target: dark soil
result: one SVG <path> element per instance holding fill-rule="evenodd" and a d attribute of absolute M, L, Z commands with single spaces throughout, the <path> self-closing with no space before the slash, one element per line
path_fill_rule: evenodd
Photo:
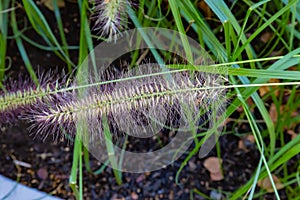
<path fill-rule="evenodd" d="M 205 199 L 199 195 L 194 191 L 199 191 L 210 197 L 218 195 L 222 191 L 223 199 L 226 199 L 226 192 L 233 192 L 247 182 L 253 174 L 259 160 L 259 152 L 254 148 L 250 148 L 246 151 L 238 148 L 239 137 L 229 134 L 220 137 L 219 142 L 221 150 L 222 163 L 224 178 L 222 181 L 212 181 L 209 172 L 203 165 L 205 158 L 199 159 L 196 155 L 189 161 L 180 174 L 179 178 L 180 184 L 175 184 L 175 176 L 182 162 L 187 157 L 184 155 L 172 165 L 160 170 L 139 174 L 127 173 L 123 173 L 123 182 L 121 186 L 117 184 L 111 169 L 107 168 L 100 175 L 94 175 L 84 170 L 84 199 L 188 199 L 192 198 L 197 199 Z M 74 199 L 74 195 L 69 186 L 69 176 L 71 172 L 73 144 L 44 142 L 30 136 L 24 124 L 16 124 L 9 128 L 2 127 L 0 138 L 0 147 L 1 151 L 0 158 L 0 173 L 15 180 L 20 176 L 20 182 L 27 185 L 65 199 Z M 51 52 L 43 51 L 25 42 L 23 42 L 28 53 L 31 63 L 36 68 L 48 69 L 51 68 L 66 68 L 66 64 Z M 70 3 L 66 1 L 68 9 L 61 9 L 64 26 L 66 30 L 66 35 L 69 45 L 78 45 L 79 41 L 79 17 L 77 8 L 77 4 Z M 14 76 L 23 73 L 27 73 L 25 67 L 14 40 L 9 40 L 8 45 L 7 56 L 11 57 L 13 66 L 7 74 Z M 53 13 L 44 7 L 39 6 L 47 18 L 57 36 L 58 33 L 54 18 Z M 39 43 L 44 43 L 42 39 L 37 35 L 33 29 L 26 30 L 26 35 Z M 101 164 L 90 155 L 91 160 L 90 162 L 93 170 L 100 168 Z M 27 20 L 22 9 L 18 9 L 18 18 L 22 21 Z M 77 62 L 78 51 L 70 51 L 74 63 Z M 239 124 L 239 132 L 244 133 L 248 132 L 247 127 Z M 206 157 L 217 156 L 216 149 L 215 149 Z M 21 161 L 30 165 L 26 166 L 16 163 L 16 161 Z M 273 199 L 273 195 L 271 194 L 264 199 Z M 228 124 L 228 130 L 236 129 Z M 280 191 L 283 199 L 286 197 L 282 190 Z"/>
<path fill-rule="evenodd" d="M 155 171 L 138 174 L 130 173 L 123 173 L 123 182 L 121 186 L 117 184 L 111 169 L 107 167 L 100 175 L 94 175 L 87 172 L 84 168 L 84 199 L 189 199 L 192 197 L 195 199 L 206 199 L 192 192 L 196 190 L 200 191 L 208 196 L 220 193 L 217 191 L 228 192 L 233 192 L 247 182 L 252 176 L 259 159 L 259 155 L 258 151 L 254 149 L 246 151 L 237 148 L 239 138 L 231 135 L 223 135 L 219 140 L 222 156 L 223 163 L 222 163 L 224 178 L 222 181 L 211 181 L 209 171 L 202 165 L 205 158 L 199 159 L 196 154 L 187 164 L 184 168 L 179 177 L 180 185 L 175 184 L 175 175 L 186 155 L 183 155 L 179 160 L 163 169 Z M 43 142 L 39 140 L 34 140 L 32 136 L 29 136 L 24 126 L 14 126 L 13 128 L 3 129 L 0 136 L 0 145 L 1 149 L 0 160 L 1 166 L 0 173 L 15 180 L 19 175 L 21 183 L 41 190 L 64 199 L 74 199 L 74 196 L 69 186 L 69 178 L 72 162 L 72 155 L 73 145 L 62 143 L 56 144 Z M 102 166 L 100 162 L 90 156 L 90 160 L 91 168 L 95 171 Z M 31 166 L 25 166 L 14 161 L 23 161 Z M 216 156 L 215 148 L 208 156 Z M 270 194 L 266 199 L 273 199 L 273 195 Z M 285 194 L 280 191 L 284 200 Z M 222 199 L 227 199 L 224 193 Z"/>

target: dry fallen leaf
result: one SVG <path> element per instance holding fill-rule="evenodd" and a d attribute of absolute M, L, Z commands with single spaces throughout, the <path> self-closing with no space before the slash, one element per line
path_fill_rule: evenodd
<path fill-rule="evenodd" d="M 269 56 L 271 57 L 274 56 L 282 56 L 283 55 L 283 51 L 281 50 L 277 51 L 272 51 Z M 273 62 L 275 62 L 274 60 Z"/>
<path fill-rule="evenodd" d="M 133 192 L 131 194 L 131 198 L 134 200 L 140 199 L 139 198 L 139 197 L 137 193 Z"/>
<path fill-rule="evenodd" d="M 204 14 L 207 18 L 211 18 L 213 13 L 212 12 L 210 8 L 206 3 L 205 1 L 200 1 L 197 5 L 204 13 Z"/>
<path fill-rule="evenodd" d="M 270 92 L 270 86 L 262 86 L 259 90 L 260 95 L 263 96 L 268 93 Z M 280 82 L 279 79 L 270 79 L 269 83 L 278 83 Z M 279 90 L 278 89 L 273 92 L 275 92 L 275 96 L 278 97 L 279 93 Z M 272 86 L 272 88 L 276 88 L 278 86 Z"/>
<path fill-rule="evenodd" d="M 273 35 L 274 34 L 270 32 L 266 32 L 262 34 L 260 38 L 260 39 L 263 43 L 267 43 L 271 38 Z"/>
<path fill-rule="evenodd" d="M 248 135 L 240 139 L 238 144 L 238 148 L 243 150 L 247 152 L 248 150 L 249 152 L 249 145 L 256 143 L 255 142 L 255 137 L 252 135 Z"/>
<path fill-rule="evenodd" d="M 42 0 L 41 3 L 45 5 L 44 6 L 48 8 L 49 10 L 54 11 L 53 4 L 53 0 Z M 57 4 L 59 8 L 65 7 L 65 1 L 63 0 L 57 0 Z"/>
<path fill-rule="evenodd" d="M 288 130 L 287 133 L 287 134 L 291 135 L 291 139 L 293 140 L 294 139 L 299 135 L 292 130 Z"/>
<path fill-rule="evenodd" d="M 270 117 L 273 123 L 276 123 L 277 122 L 278 114 L 276 107 L 276 106 L 273 102 L 270 107 L 270 110 L 269 111 Z"/>
<path fill-rule="evenodd" d="M 223 179 L 224 177 L 222 173 L 221 168 L 222 159 L 218 160 L 220 159 L 216 157 L 208 157 L 204 162 L 204 166 L 210 173 L 210 177 L 212 181 L 219 181 Z"/>
<path fill-rule="evenodd" d="M 298 67 L 296 66 L 292 66 L 287 69 L 290 71 L 298 71 Z"/>
<path fill-rule="evenodd" d="M 291 117 L 296 117 L 300 115 L 300 112 L 294 111 L 291 113 Z"/>
<path fill-rule="evenodd" d="M 204 162 L 204 167 L 209 171 L 213 173 L 219 172 L 220 170 L 220 162 L 218 157 L 211 157 L 207 158 Z"/>
<path fill-rule="evenodd" d="M 271 182 L 268 176 L 258 181 L 257 185 L 262 188 L 266 190 L 269 194 L 270 193 L 274 192 L 274 190 L 272 186 Z M 272 174 L 272 178 L 275 184 L 276 189 L 279 190 L 283 188 L 284 188 L 284 186 L 276 176 Z"/>
<path fill-rule="evenodd" d="M 224 179 L 223 173 L 220 171 L 216 173 L 210 173 L 210 177 L 212 181 L 220 181 Z"/>
<path fill-rule="evenodd" d="M 254 106 L 252 105 L 256 105 L 255 104 L 252 98 L 249 98 L 246 100 L 248 105 L 251 109 L 252 112 L 254 112 Z"/>

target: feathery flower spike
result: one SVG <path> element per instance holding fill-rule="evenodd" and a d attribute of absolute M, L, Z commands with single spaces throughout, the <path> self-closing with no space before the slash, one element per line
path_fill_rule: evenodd
<path fill-rule="evenodd" d="M 47 103 L 45 102 L 59 101 L 59 99 L 69 97 L 69 93 L 65 92 L 64 95 L 53 92 L 68 86 L 67 76 L 63 73 L 60 78 L 53 76 L 57 71 L 48 71 L 50 72 L 38 73 L 39 81 L 40 85 L 38 87 L 31 79 L 21 78 L 20 76 L 18 80 L 9 80 L 4 84 L 4 88 L 0 90 L 0 124 L 10 124 L 14 123 L 18 119 L 26 112 L 31 109 L 34 103 L 41 102 Z"/>
<path fill-rule="evenodd" d="M 34 132 L 38 135 L 45 139 L 47 136 L 52 135 L 53 139 L 63 138 L 66 131 L 72 139 L 79 124 L 83 121 L 88 128 L 89 135 L 88 136 L 89 141 L 101 141 L 103 138 L 103 126 L 102 121 L 103 117 L 107 118 L 111 129 L 127 133 L 131 135 L 143 137 L 147 135 L 163 128 L 176 126 L 176 122 L 179 113 L 183 124 L 187 125 L 189 116 L 193 118 L 193 122 L 201 119 L 205 123 L 205 117 L 209 118 L 209 122 L 217 120 L 218 114 L 222 113 L 224 104 L 223 89 L 217 89 L 200 90 L 206 86 L 211 87 L 219 85 L 219 77 L 202 73 L 195 73 L 191 75 L 178 72 L 172 74 L 173 81 L 171 83 L 164 78 L 163 75 L 150 76 L 146 76 L 142 78 L 125 80 L 115 83 L 108 83 L 106 87 L 96 86 L 92 86 L 85 91 L 86 95 L 80 98 L 76 92 L 70 93 L 65 97 L 58 97 L 64 93 L 57 94 L 57 98 L 53 101 L 39 101 L 30 108 L 25 114 L 23 118 L 30 123 L 30 132 Z M 123 74 L 120 78 L 125 78 L 156 73 L 161 69 L 158 67 L 150 66 L 145 66 L 142 70 L 136 69 L 134 71 Z M 89 76 L 91 83 L 94 83 L 94 78 Z M 163 125 L 167 122 L 171 123 L 167 126 Z M 85 139 L 85 135 L 81 135 Z"/>
<path fill-rule="evenodd" d="M 127 22 L 127 19 L 126 6 L 130 4 L 127 0 L 94 0 L 95 4 L 94 11 L 92 17 L 92 19 L 96 19 L 95 26 L 94 24 L 93 30 L 99 31 L 99 36 L 102 37 L 107 37 L 107 41 L 117 40 L 116 34 L 120 33 L 126 26 Z"/>

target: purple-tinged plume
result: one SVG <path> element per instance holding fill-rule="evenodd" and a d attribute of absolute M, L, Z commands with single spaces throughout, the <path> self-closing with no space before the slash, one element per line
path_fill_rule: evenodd
<path fill-rule="evenodd" d="M 45 139 L 49 136 L 56 140 L 67 137 L 66 135 L 73 137 L 77 129 L 83 129 L 77 132 L 82 134 L 83 140 L 98 141 L 103 140 L 103 118 L 108 119 L 109 127 L 113 130 L 128 133 L 135 136 L 146 137 L 151 133 L 166 127 L 165 124 L 168 121 L 176 121 L 179 113 L 182 120 L 188 125 L 190 118 L 204 118 L 205 113 L 211 121 L 216 120 L 219 113 L 213 113 L 222 110 L 223 96 L 223 88 L 214 89 L 215 86 L 219 86 L 218 77 L 211 76 L 207 74 L 199 73 L 191 75 L 178 72 L 172 73 L 173 81 L 166 80 L 163 75 L 147 76 L 137 79 L 131 79 L 127 80 L 125 78 L 156 73 L 154 67 L 151 68 L 147 67 L 142 70 L 126 73 L 122 76 L 125 80 L 115 83 L 110 83 L 105 87 L 92 85 L 85 90 L 82 96 L 77 92 L 62 93 L 57 93 L 55 100 L 49 101 L 39 101 L 33 105 L 24 117 L 31 124 L 30 131 Z M 86 127 L 87 135 L 83 127 Z M 207 89 L 204 87 L 212 87 Z"/>
<path fill-rule="evenodd" d="M 39 85 L 37 85 L 30 79 L 19 78 L 18 80 L 9 80 L 4 84 L 4 88 L 0 89 L 0 124 L 9 124 L 14 123 L 18 119 L 35 103 L 40 101 L 47 102 L 53 101 L 56 97 L 56 92 L 52 92 L 58 90 L 65 85 L 66 81 L 66 77 L 64 74 L 61 79 L 55 80 L 52 72 L 44 73 L 39 75 Z"/>

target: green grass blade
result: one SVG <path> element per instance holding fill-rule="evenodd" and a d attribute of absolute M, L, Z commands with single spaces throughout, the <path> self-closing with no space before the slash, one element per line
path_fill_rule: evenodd
<path fill-rule="evenodd" d="M 62 21 L 59 9 L 57 2 L 57 0 L 53 0 L 52 3 L 53 1 L 53 6 L 54 12 L 58 26 L 59 31 L 61 40 L 63 45 L 63 46 L 67 47 L 68 46 L 66 38 L 64 32 L 63 24 Z M 67 58 L 70 58 L 69 53 L 67 48 L 62 48 L 61 46 L 61 48 L 64 52 Z M 67 63 L 67 64 L 69 72 L 73 71 L 72 70 L 72 63 L 68 62 Z"/>
<path fill-rule="evenodd" d="M 110 132 L 108 122 L 106 117 L 103 117 L 102 122 L 103 126 L 103 130 L 105 138 L 105 142 L 108 155 L 109 160 L 111 164 L 114 175 L 116 179 L 117 184 L 121 185 L 122 183 L 122 172 L 116 169 L 119 169 L 116 158 L 114 149 L 114 145 L 112 141 L 112 137 Z"/>
<path fill-rule="evenodd" d="M 73 153 L 73 158 L 71 172 L 69 179 L 69 184 L 71 188 L 75 195 L 76 199 L 79 199 L 79 192 L 76 186 L 77 184 L 77 177 L 79 161 L 79 157 L 81 156 L 81 151 L 82 145 L 81 140 L 79 134 L 76 134 Z"/>
<path fill-rule="evenodd" d="M 297 19 L 299 23 L 300 21 L 300 1 L 298 1 L 294 6 L 294 8 L 291 8 L 291 10 L 293 14 Z M 283 3 L 287 5 L 289 1 L 287 0 L 281 0 Z"/>
<path fill-rule="evenodd" d="M 32 40 L 26 36 L 22 34 L 19 34 L 23 40 L 24 40 L 30 44 L 42 50 L 49 51 L 53 51 L 55 50 L 56 51 L 60 49 L 56 47 L 42 45 Z M 62 49 L 73 50 L 78 50 L 79 48 L 79 46 L 62 46 Z"/>
<path fill-rule="evenodd" d="M 213 0 L 215 1 L 209 0 L 204 1 L 209 5 L 211 5 L 211 7 L 210 7 L 219 18 L 221 21 L 224 20 L 228 21 L 233 27 L 237 34 L 238 33 L 242 33 L 241 31 L 242 29 L 239 24 L 238 22 L 232 13 L 223 0 Z M 252 48 L 249 44 L 249 43 L 245 45 L 246 52 L 249 59 L 252 59 L 256 57 Z M 241 41 L 245 44 L 247 40 L 245 34 L 241 34 Z M 234 55 L 232 55 L 232 61 L 234 61 L 241 55 L 237 53 Z M 252 63 L 253 64 L 249 63 L 251 64 L 251 68 L 254 68 L 254 64 Z"/>
<path fill-rule="evenodd" d="M 226 75 L 242 76 L 249 77 L 254 77 L 268 79 L 274 78 L 274 79 L 295 80 L 300 80 L 300 72 L 298 71 L 288 71 L 278 70 L 252 69 L 236 68 L 226 67 L 222 67 L 211 65 L 207 66 L 183 65 L 166 65 L 167 68 L 173 69 L 194 70 L 211 73 Z M 300 58 L 294 58 L 289 60 L 289 61 L 284 64 L 287 66 L 293 66 L 299 63 L 300 62 Z M 226 65 L 226 63 L 223 64 Z"/>
<path fill-rule="evenodd" d="M 78 64 L 79 68 L 78 71 L 80 71 L 81 65 L 84 60 L 88 55 L 88 49 L 85 36 L 85 25 L 87 17 L 86 12 L 86 2 L 85 0 L 81 0 L 77 2 L 79 3 L 78 4 L 81 15 L 80 16 L 80 25 L 81 23 L 80 30 L 79 53 Z"/>
<path fill-rule="evenodd" d="M 75 67 L 75 66 L 70 59 L 65 53 L 61 46 L 54 35 L 47 21 L 44 16 L 39 9 L 32 0 L 22 0 L 26 13 L 31 23 L 31 24 L 37 33 L 42 36 L 42 37 L 49 46 L 58 47 L 59 51 L 54 50 L 54 53 L 66 62 L 70 63 L 71 64 Z"/>
<path fill-rule="evenodd" d="M 247 11 L 244 22 L 241 29 L 239 33 L 238 40 L 236 44 L 237 44 L 235 49 L 234 50 L 232 54 L 235 55 L 240 43 L 241 39 L 245 32 L 245 28 L 251 13 L 253 13 L 251 12 L 260 6 L 270 1 L 271 0 L 263 0 L 265 1 L 261 1 L 251 6 L 250 7 Z"/>
<path fill-rule="evenodd" d="M 236 88 L 237 94 L 238 99 L 241 101 L 242 105 L 249 122 L 249 124 L 251 128 L 257 144 L 257 146 L 260 152 L 261 158 L 263 160 L 264 166 L 267 172 L 270 179 L 270 181 L 275 193 L 275 197 L 276 195 L 277 199 L 280 199 L 279 196 L 278 192 L 277 192 L 275 184 L 272 178 L 272 174 L 271 173 L 266 159 L 264 153 L 264 148 L 265 144 L 261 135 L 262 135 L 256 123 L 255 122 L 254 116 L 252 114 L 246 102 L 242 96 L 238 88 Z M 233 83 L 235 83 L 235 80 L 232 78 Z"/>
<path fill-rule="evenodd" d="M 221 44 L 217 38 L 216 39 L 215 35 L 209 27 L 205 20 L 204 19 L 199 12 L 192 3 L 188 0 L 189 1 L 181 1 L 179 2 L 181 10 L 180 9 L 181 13 L 186 20 L 188 22 L 193 20 L 196 21 L 192 24 L 192 28 L 198 33 L 201 32 L 201 34 L 205 43 L 211 51 L 217 57 L 221 56 L 225 58 L 226 57 L 226 53 L 225 49 Z"/>
<path fill-rule="evenodd" d="M 222 10 L 220 2 L 218 2 L 210 0 L 207 0 L 205 1 L 207 4 L 218 17 L 223 24 L 227 22 L 228 21 L 228 17 L 226 15 Z"/>
<path fill-rule="evenodd" d="M 233 58 L 234 61 L 242 52 L 253 39 L 257 37 L 259 33 L 260 33 L 273 23 L 276 19 L 290 9 L 298 0 L 291 0 L 288 4 L 276 13 L 268 20 L 262 25 L 252 34 L 251 35 L 245 42 L 237 51 L 236 54 Z"/>
<path fill-rule="evenodd" d="M 251 190 L 249 196 L 248 200 L 249 198 L 249 200 L 252 199 L 253 199 L 254 194 L 257 183 L 259 179 L 259 176 L 261 171 L 263 159 L 263 157 L 261 157 L 258 164 L 257 169 L 255 173 L 254 179 L 252 185 Z M 261 149 L 264 151 L 264 148 Z M 241 196 L 244 194 L 239 195 Z"/>
<path fill-rule="evenodd" d="M 6 0 L 8 1 L 0 1 L 0 82 L 1 82 L 4 76 L 6 65 L 5 61 L 6 59 L 7 42 L 8 26 L 8 15 L 9 15 L 8 11 L 10 3 L 10 0 Z"/>
<path fill-rule="evenodd" d="M 299 154 L 300 150 L 300 135 L 299 135 L 294 139 L 292 140 L 284 146 L 269 160 L 268 165 L 270 166 L 270 170 L 271 172 L 278 168 L 280 166 L 286 164 L 286 162 L 296 155 Z M 248 188 L 251 187 L 251 184 L 254 178 L 253 176 L 250 181 L 246 183 L 246 184 L 236 191 L 235 191 L 231 197 L 231 199 L 239 199 L 241 195 L 247 192 Z M 264 167 L 261 169 L 261 173 L 259 177 L 259 178 L 263 178 L 267 176 L 267 173 L 265 168 Z"/>
<path fill-rule="evenodd" d="M 193 57 L 189 44 L 187 37 L 185 34 L 185 32 L 181 18 L 179 11 L 179 6 L 176 0 L 169 0 L 169 4 L 171 8 L 172 13 L 175 20 L 176 26 L 178 30 L 181 34 L 180 35 L 184 49 L 186 54 L 186 58 L 190 63 L 194 63 L 193 58 Z"/>
<path fill-rule="evenodd" d="M 29 59 L 25 49 L 23 45 L 23 43 L 20 37 L 18 35 L 15 39 L 19 50 L 22 58 L 28 71 L 31 78 L 34 82 L 34 83 L 38 85 L 39 84 L 38 79 L 36 75 Z M 15 12 L 16 11 L 12 10 L 11 15 L 11 24 L 13 31 L 15 35 L 19 32 L 17 25 L 16 17 Z M 13 0 L 12 2 L 14 6 L 15 1 Z"/>
<path fill-rule="evenodd" d="M 142 29 L 143 28 L 138 19 L 135 13 L 131 7 L 129 6 L 128 5 L 127 10 L 128 14 L 136 27 L 139 28 L 141 34 L 146 43 L 149 47 L 153 47 L 151 41 L 147 35 Z M 150 50 L 152 53 L 157 62 L 162 65 L 164 62 L 160 55 L 159 54 L 156 50 L 155 48 L 150 48 Z"/>
<path fill-rule="evenodd" d="M 275 131 L 274 126 L 266 108 L 265 107 L 263 102 L 255 91 L 253 91 L 252 97 L 259 110 L 265 121 L 269 131 L 271 140 L 271 144 L 270 153 L 273 154 L 275 147 Z M 195 9 L 193 4 L 189 3 L 189 1 L 184 1 L 186 2 L 184 6 L 182 6 L 190 9 L 186 12 L 183 10 L 185 16 L 187 20 L 195 20 L 195 24 L 199 27 L 193 26 L 196 32 L 209 29 L 206 23 L 204 23 L 200 16 L 198 11 Z M 212 2 L 215 6 L 220 8 L 218 12 L 221 11 L 228 17 L 228 21 L 232 24 L 238 34 L 241 30 L 237 21 L 231 12 L 223 1 L 214 1 Z M 220 55 L 224 55 L 224 60 L 227 60 L 226 53 L 225 49 L 220 47 L 221 45 L 219 41 L 215 38 L 214 34 L 210 34 L 205 37 L 204 41 L 209 45 L 213 44 L 214 49 L 212 49 L 212 52 L 216 53 L 216 56 Z M 246 52 L 249 58 L 256 57 L 252 50 L 249 46 L 249 42 L 246 36 L 242 36 L 243 48 L 244 50 L 246 47 Z M 243 84 L 248 84 L 251 82 L 245 77 L 238 76 Z M 241 51 L 240 53 L 236 53 L 236 55 L 231 55 L 233 56 L 232 60 L 234 60 L 241 55 Z M 265 22 L 264 26 L 270 25 L 269 21 Z M 279 14 L 282 14 L 287 9 L 279 11 Z M 214 51 L 217 47 L 221 52 Z M 203 34 L 208 34 L 210 32 L 203 32 Z M 238 68 L 240 67 L 234 64 L 234 67 Z M 271 20 L 275 20 L 275 18 L 271 18 Z"/>

